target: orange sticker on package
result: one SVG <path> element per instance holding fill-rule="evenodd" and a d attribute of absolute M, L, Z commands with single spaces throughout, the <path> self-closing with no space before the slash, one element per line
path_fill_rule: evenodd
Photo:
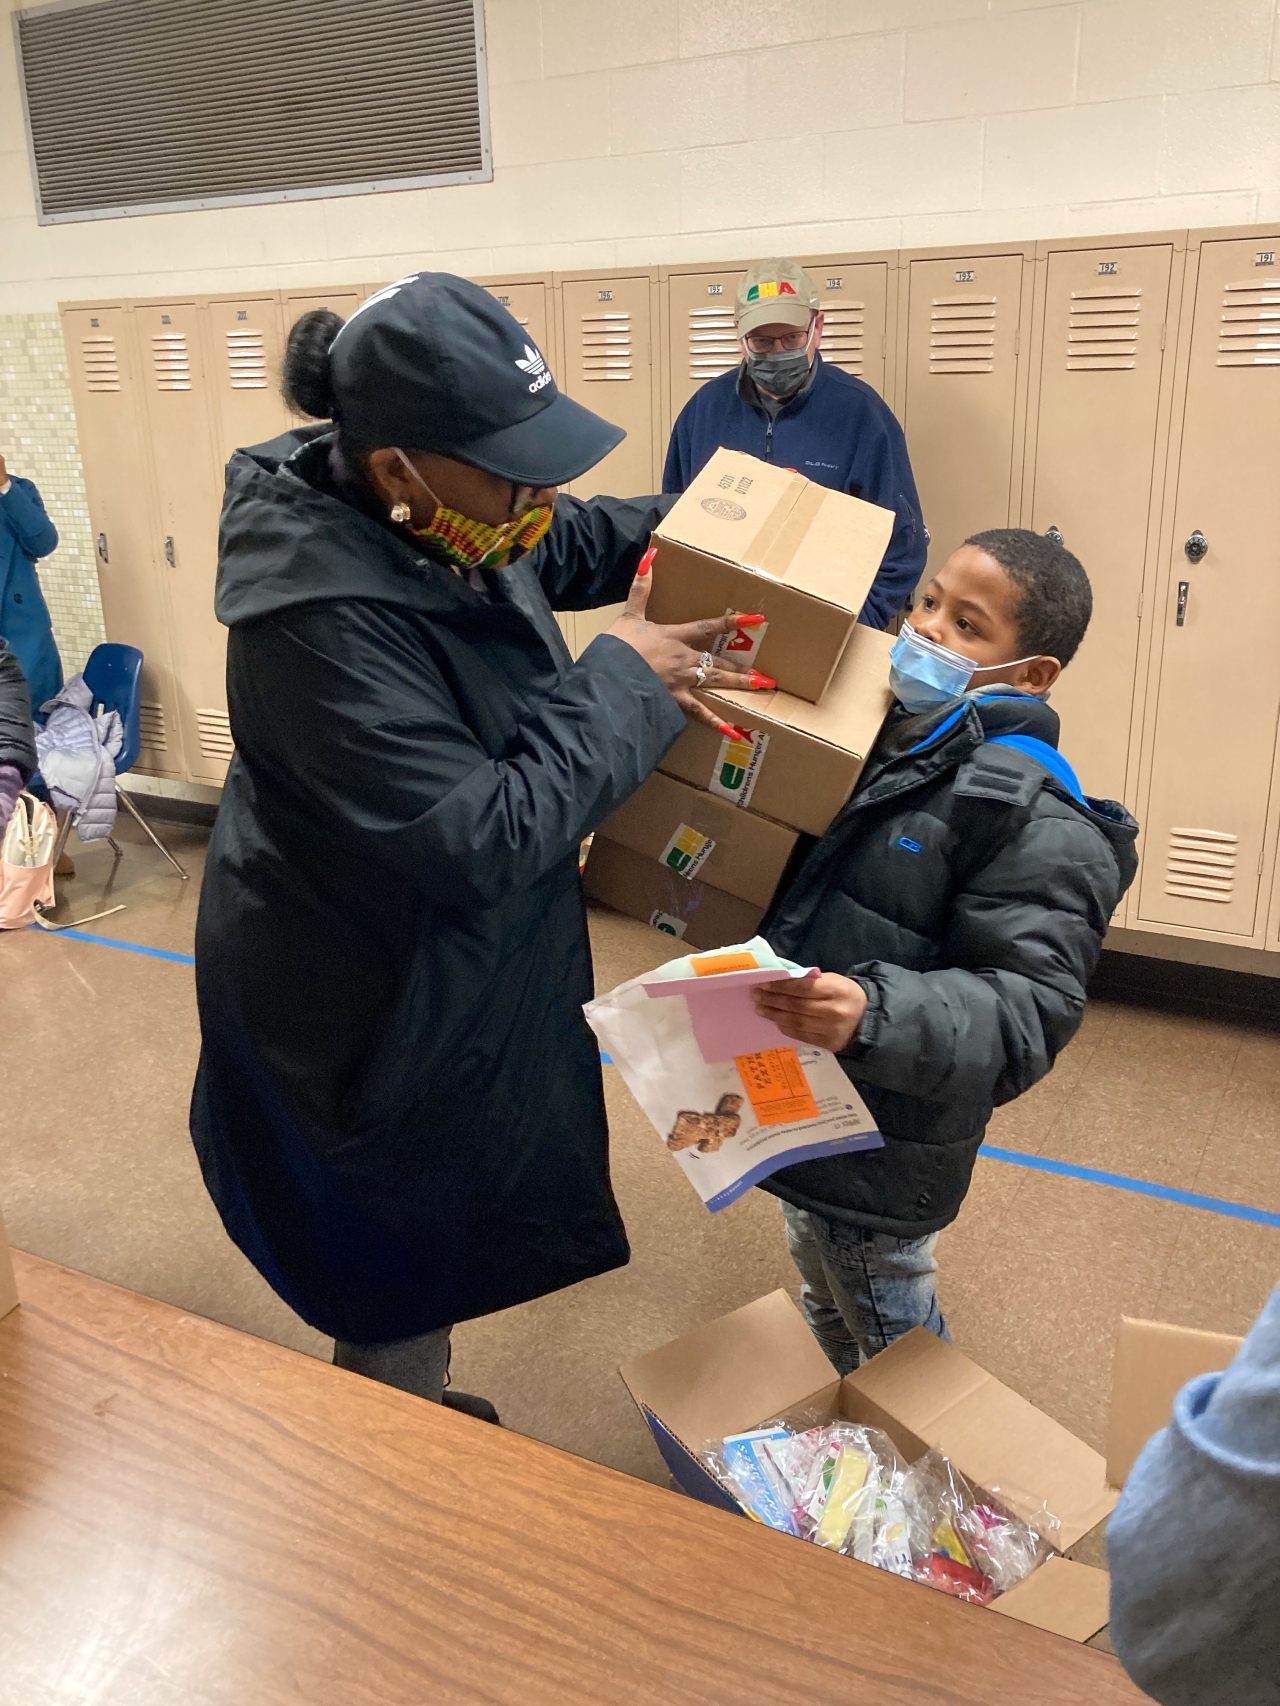
<path fill-rule="evenodd" d="M 775 1049 L 735 1058 L 735 1064 L 759 1124 L 764 1127 L 819 1117 L 819 1109 L 796 1051 L 792 1049 Z"/>

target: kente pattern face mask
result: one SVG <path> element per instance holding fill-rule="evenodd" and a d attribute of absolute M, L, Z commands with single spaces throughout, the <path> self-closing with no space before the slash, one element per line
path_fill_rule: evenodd
<path fill-rule="evenodd" d="M 921 712 L 962 697 L 979 667 L 973 660 L 931 641 L 905 621 L 890 654 L 890 685 L 897 698 L 911 712 Z M 990 668 L 1011 669 L 1032 660 L 1033 655 L 997 666 L 984 666 L 984 673 Z"/>
<path fill-rule="evenodd" d="M 553 518 L 553 505 L 536 506 L 498 526 L 470 518 L 461 512 L 443 505 L 405 454 L 398 448 L 396 454 L 437 507 L 426 527 L 408 530 L 458 572 L 464 574 L 473 568 L 486 569 L 510 554 L 525 555 L 545 537 Z"/>

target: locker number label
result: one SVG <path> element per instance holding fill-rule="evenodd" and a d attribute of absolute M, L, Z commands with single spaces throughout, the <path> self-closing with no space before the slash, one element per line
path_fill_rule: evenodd
<path fill-rule="evenodd" d="M 974 282 L 975 278 L 975 269 L 962 269 L 955 272 L 954 279 L 955 283 L 967 283 Z"/>
<path fill-rule="evenodd" d="M 707 286 L 707 292 L 708 296 L 719 296 L 723 295 L 723 285 L 718 283 L 714 283 Z"/>
<path fill-rule="evenodd" d="M 1276 251 L 1258 251 L 1255 260 L 1255 265 L 1260 267 L 1267 266 L 1274 266 L 1276 259 Z"/>
<path fill-rule="evenodd" d="M 597 292 L 598 301 L 603 302 L 611 302 L 613 299 L 613 290 L 602 289 Z"/>
<path fill-rule="evenodd" d="M 1118 274 L 1119 268 L 1118 262 L 1113 260 L 1103 260 L 1098 263 L 1098 276 L 1114 276 Z"/>
<path fill-rule="evenodd" d="M 495 298 L 500 305 L 509 309 L 511 304 L 511 300 L 509 296 L 505 295 L 499 295 Z"/>
<path fill-rule="evenodd" d="M 826 278 L 825 285 L 828 290 L 843 290 L 843 276 L 834 276 Z"/>

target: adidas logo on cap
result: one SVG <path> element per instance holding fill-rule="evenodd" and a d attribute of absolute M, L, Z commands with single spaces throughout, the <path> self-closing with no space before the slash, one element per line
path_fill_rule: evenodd
<path fill-rule="evenodd" d="M 552 377 L 540 352 L 527 342 L 524 347 L 525 353 L 524 358 L 515 358 L 515 366 L 531 376 L 533 381 L 528 388 L 531 393 L 536 392 L 552 381 Z"/>

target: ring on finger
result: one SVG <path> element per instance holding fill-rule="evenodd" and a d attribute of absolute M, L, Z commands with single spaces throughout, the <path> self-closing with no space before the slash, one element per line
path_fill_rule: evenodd
<path fill-rule="evenodd" d="M 701 655 L 695 677 L 698 688 L 703 686 L 708 674 L 714 667 L 714 659 L 711 653 L 704 651 Z"/>

